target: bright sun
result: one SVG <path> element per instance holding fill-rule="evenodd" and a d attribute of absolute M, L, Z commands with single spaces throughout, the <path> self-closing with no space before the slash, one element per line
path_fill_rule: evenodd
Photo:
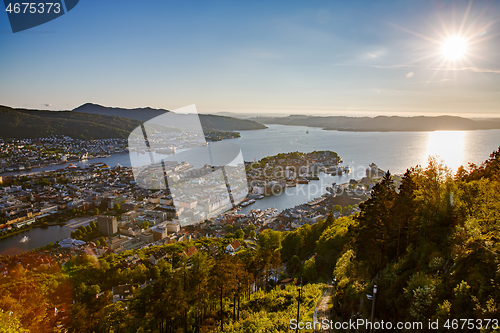
<path fill-rule="evenodd" d="M 445 57 L 450 60 L 458 60 L 464 56 L 467 48 L 467 43 L 465 39 L 456 35 L 455 37 L 451 37 L 446 40 L 442 45 L 442 52 Z"/>

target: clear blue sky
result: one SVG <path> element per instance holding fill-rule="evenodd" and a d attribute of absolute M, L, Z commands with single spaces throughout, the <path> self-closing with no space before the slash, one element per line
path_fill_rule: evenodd
<path fill-rule="evenodd" d="M 201 113 L 222 111 L 267 113 L 356 114 L 447 114 L 500 116 L 500 1 L 475 1 L 468 12 L 469 1 L 432 0 L 358 1 L 168 1 L 152 0 L 140 1 L 82 0 L 72 11 L 53 21 L 29 30 L 12 34 L 6 12 L 0 13 L 0 104 L 16 107 L 61 110 L 74 108 L 86 102 L 131 108 L 144 106 L 172 109 L 195 103 Z M 467 40 L 467 52 L 455 62 L 442 57 L 441 45 L 447 38 L 459 34 Z"/>

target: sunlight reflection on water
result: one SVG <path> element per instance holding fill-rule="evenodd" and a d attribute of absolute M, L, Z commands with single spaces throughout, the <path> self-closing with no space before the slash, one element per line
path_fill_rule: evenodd
<path fill-rule="evenodd" d="M 466 139 L 467 131 L 436 131 L 434 132 L 429 132 L 428 135 L 427 148 L 425 153 L 427 158 L 430 156 L 436 156 L 444 161 L 445 164 L 455 172 L 460 165 L 467 164 L 464 160 L 464 147 Z"/>

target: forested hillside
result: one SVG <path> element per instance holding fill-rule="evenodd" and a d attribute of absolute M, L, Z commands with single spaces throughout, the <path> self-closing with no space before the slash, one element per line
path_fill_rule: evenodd
<path fill-rule="evenodd" d="M 52 135 L 62 135 L 83 140 L 117 138 L 126 139 L 132 131 L 146 121 L 167 111 L 147 108 L 134 110 L 108 108 L 91 104 L 87 104 L 73 111 L 57 111 L 22 109 L 17 109 L 0 105 L 0 116 L 2 123 L 0 130 L 0 137 L 7 138 L 40 138 Z M 267 126 L 252 121 L 213 115 L 200 115 L 200 119 L 205 135 L 208 140 L 239 137 L 239 133 L 231 131 L 263 129 Z M 159 131 L 170 131 L 173 129 L 156 124 L 151 124 Z M 99 107 L 95 112 L 86 106 Z"/>
<path fill-rule="evenodd" d="M 36 138 L 47 137 L 51 135 L 63 135 L 71 137 L 75 139 L 85 139 L 128 138 L 131 131 L 141 124 L 141 121 L 112 116 L 98 115 L 93 115 L 68 111 L 54 111 L 38 110 L 16 109 L 5 106 L 0 106 L 0 117 L 2 124 L 0 131 L 0 137 L 7 138 Z"/>
<path fill-rule="evenodd" d="M 291 319 L 295 318 L 298 301 L 298 284 L 303 281 L 300 317 L 310 321 L 316 302 L 324 289 L 324 284 L 335 279 L 334 290 L 333 319 L 345 321 L 356 318 L 369 319 L 372 303 L 366 298 L 376 283 L 378 290 L 374 318 L 378 321 L 419 321 L 455 319 L 498 319 L 500 314 L 499 224 L 500 216 L 500 147 L 480 166 L 470 165 L 453 175 L 437 160 L 431 158 L 427 167 L 417 167 L 407 170 L 400 187 L 396 188 L 389 172 L 373 189 L 372 197 L 362 204 L 360 214 L 336 219 L 331 217 L 312 225 L 307 225 L 289 232 L 264 231 L 234 255 L 227 254 L 223 249 L 237 237 L 230 234 L 221 239 L 207 238 L 109 255 L 98 258 L 86 255 L 75 256 L 63 266 L 40 267 L 35 270 L 15 264 L 11 274 L 0 278 L 0 317 L 5 326 L 15 327 L 8 332 L 57 332 L 58 320 L 71 332 L 248 332 L 287 331 Z M 127 283 L 135 287 L 125 302 L 112 302 L 111 288 Z M 142 263 L 130 268 L 123 267 L 124 260 L 135 253 L 140 257 Z M 154 265 L 147 260 L 158 250 L 165 251 L 166 257 Z M 293 278 L 284 290 L 275 283 L 287 277 Z M 66 316 L 54 318 L 54 307 L 65 310 Z M 7 257 L 0 262 L 16 263 L 16 257 Z M 184 251 L 192 252 L 196 249 L 194 255 L 183 255 Z M 241 237 L 248 231 L 236 232 Z"/>
<path fill-rule="evenodd" d="M 72 110 L 78 113 L 82 113 L 102 115 L 117 116 L 129 119 L 139 120 L 143 122 L 171 111 L 162 109 L 144 108 L 129 109 L 114 107 L 107 107 L 91 103 L 86 103 Z M 201 124 L 204 129 L 212 129 L 226 131 L 250 130 L 263 129 L 267 128 L 264 125 L 254 121 L 245 119 L 238 119 L 233 117 L 205 114 L 200 114 L 200 120 Z"/>
<path fill-rule="evenodd" d="M 482 166 L 471 165 L 467 168 L 461 168 L 454 176 L 435 159 L 431 159 L 427 168 L 416 167 L 407 171 L 399 188 L 395 188 L 389 172 L 373 191 L 372 198 L 361 205 L 362 213 L 354 218 L 335 224 L 324 232 L 316 244 L 318 272 L 330 277 L 329 271 L 320 272 L 324 261 L 328 264 L 336 261 L 333 273 L 338 282 L 336 294 L 336 316 L 346 319 L 360 312 L 365 319 L 370 317 L 371 304 L 364 295 L 370 294 L 374 283 L 378 286 L 377 303 L 374 316 L 379 320 L 400 321 L 423 321 L 439 319 L 442 324 L 447 319 L 471 318 L 476 319 L 499 318 L 500 288 L 499 252 L 500 190 L 500 148 Z"/>

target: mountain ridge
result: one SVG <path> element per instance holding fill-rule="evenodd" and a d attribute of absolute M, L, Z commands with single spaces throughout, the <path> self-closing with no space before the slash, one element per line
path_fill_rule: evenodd
<path fill-rule="evenodd" d="M 393 116 L 358 117 L 340 116 L 319 116 L 291 115 L 286 117 L 255 117 L 249 119 L 264 124 L 276 124 L 296 126 L 318 127 L 327 130 L 350 131 L 377 131 L 381 132 L 400 131 L 424 131 L 447 130 L 471 130 L 500 129 L 500 119 L 476 120 L 455 116 L 444 115 L 440 116 L 413 116 L 409 117 Z"/>
<path fill-rule="evenodd" d="M 126 139 L 133 130 L 149 119 L 169 111 L 149 108 L 135 109 L 126 116 L 118 116 L 113 114 L 122 111 L 119 107 L 111 112 L 107 109 L 114 109 L 94 104 L 88 103 L 84 105 L 93 107 L 96 112 L 81 112 L 70 110 L 57 111 L 16 108 L 0 105 L 0 119 L 2 119 L 2 126 L 0 126 L 0 137 L 7 138 L 38 138 L 53 135 L 62 135 L 78 139 L 100 139 L 117 138 Z M 267 127 L 256 122 L 224 117 L 205 115 L 200 115 L 201 122 L 206 135 L 213 135 L 220 131 L 228 132 L 241 130 L 262 129 Z M 239 133 L 229 133 L 233 138 Z M 142 119 L 132 118 L 135 114 Z"/>
<path fill-rule="evenodd" d="M 173 112 L 165 109 L 156 109 L 148 107 L 142 108 L 135 108 L 131 109 L 116 107 L 108 107 L 97 104 L 90 103 L 86 103 L 72 110 L 75 112 L 115 116 L 119 116 L 125 118 L 143 121 L 147 121 L 166 112 Z M 250 120 L 218 115 L 199 114 L 201 124 L 203 128 L 216 130 L 231 131 L 264 129 L 267 127 L 260 123 Z"/>

